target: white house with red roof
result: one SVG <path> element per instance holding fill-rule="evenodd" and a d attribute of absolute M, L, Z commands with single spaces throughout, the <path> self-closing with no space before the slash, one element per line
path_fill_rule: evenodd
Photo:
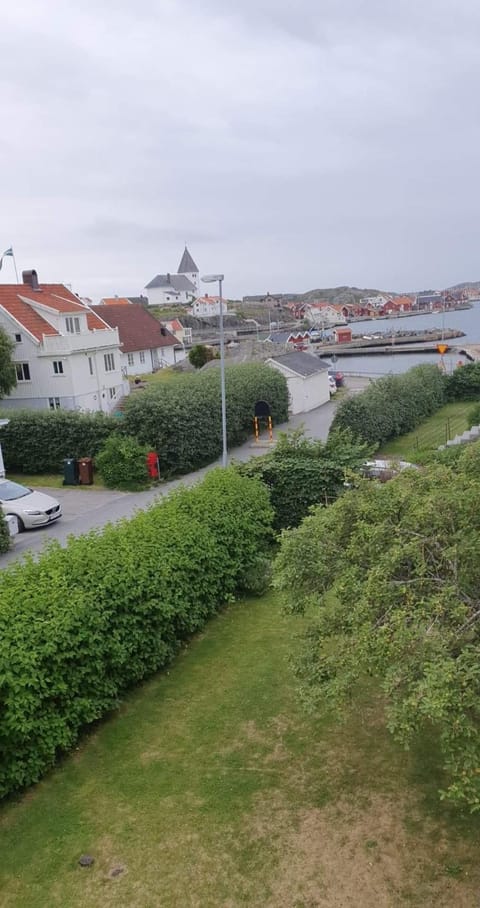
<path fill-rule="evenodd" d="M 191 314 L 199 318 L 220 316 L 220 296 L 210 296 L 209 294 L 205 294 L 204 296 L 196 298 L 191 307 Z M 224 314 L 228 311 L 226 299 L 222 299 L 222 307 Z"/>
<path fill-rule="evenodd" d="M 40 284 L 35 270 L 22 272 L 22 284 L 0 284 L 0 325 L 15 344 L 13 355 L 17 376 L 17 386 L 1 403 L 2 408 L 67 409 L 71 410 L 112 412 L 128 390 L 128 384 L 122 376 L 120 343 L 118 330 L 113 328 L 63 284 Z"/>
<path fill-rule="evenodd" d="M 142 305 L 134 304 L 126 305 L 121 302 L 117 305 L 110 304 L 91 307 L 92 312 L 100 316 L 110 327 L 118 329 L 122 352 L 121 361 L 123 375 L 133 376 L 155 372 L 161 368 L 172 365 L 186 358 L 184 346 L 169 330 Z"/>

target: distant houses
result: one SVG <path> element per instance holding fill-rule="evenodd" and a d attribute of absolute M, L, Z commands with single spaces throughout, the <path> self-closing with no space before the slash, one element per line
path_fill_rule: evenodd
<path fill-rule="evenodd" d="M 185 358 L 186 354 L 183 346 L 174 334 L 143 306 L 137 304 L 127 305 L 121 303 L 116 305 L 92 306 L 92 311 L 99 315 L 110 327 L 118 330 L 121 347 L 121 367 L 124 376 L 152 373 L 163 367 L 173 365 Z"/>

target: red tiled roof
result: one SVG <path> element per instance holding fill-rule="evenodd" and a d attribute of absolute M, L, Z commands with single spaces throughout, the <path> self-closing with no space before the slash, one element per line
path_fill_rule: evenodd
<path fill-rule="evenodd" d="M 177 331 L 181 331 L 183 330 L 183 326 L 179 319 L 173 319 L 165 322 L 165 324 L 168 328 L 174 332 Z"/>
<path fill-rule="evenodd" d="M 159 321 L 141 305 L 133 304 L 126 306 L 120 303 L 120 305 L 98 306 L 91 307 L 95 314 L 100 314 L 109 326 L 118 328 L 122 349 L 125 353 L 174 345 L 178 343 L 177 338 L 161 325 Z"/>
<path fill-rule="evenodd" d="M 27 285 L 11 284 L 2 284 L 0 287 L 0 306 L 10 315 L 27 331 L 39 341 L 41 341 L 43 335 L 57 335 L 60 333 L 20 297 L 25 297 L 32 293 L 31 287 Z"/>
<path fill-rule="evenodd" d="M 59 331 L 55 328 L 28 303 L 39 304 L 58 313 L 64 314 L 87 311 L 87 324 L 89 329 L 104 329 L 110 326 L 88 308 L 63 284 L 39 284 L 39 290 L 33 290 L 29 284 L 0 284 L 0 305 L 40 342 L 43 335 L 58 335 Z"/>
<path fill-rule="evenodd" d="M 102 305 L 109 305 L 107 306 L 116 305 L 130 305 L 130 300 L 127 298 L 114 297 L 112 298 L 102 298 Z"/>

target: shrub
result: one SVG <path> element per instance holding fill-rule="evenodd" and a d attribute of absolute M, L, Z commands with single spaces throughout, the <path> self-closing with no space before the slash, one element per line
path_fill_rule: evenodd
<path fill-rule="evenodd" d="M 478 403 L 468 412 L 468 424 L 469 428 L 476 426 L 480 424 L 480 403 Z"/>
<path fill-rule="evenodd" d="M 182 376 L 167 386 L 147 388 L 142 394 L 127 399 L 122 429 L 129 435 L 136 436 L 139 442 L 151 446 L 159 455 L 162 476 L 183 474 L 211 462 L 220 456 L 222 448 L 220 370 L 213 368 L 206 371 Z M 226 367 L 227 438 L 229 446 L 239 445 L 252 433 L 255 402 L 265 399 L 270 405 L 274 423 L 282 422 L 288 418 L 288 392 L 285 378 L 275 370 L 262 363 Z"/>
<path fill-rule="evenodd" d="M 107 439 L 95 460 L 95 464 L 101 475 L 105 485 L 109 488 L 136 490 L 144 488 L 149 484 L 149 476 L 146 461 L 146 456 L 149 450 L 147 446 L 140 446 L 134 437 L 113 435 Z"/>
<path fill-rule="evenodd" d="M 209 348 L 207 346 L 199 344 L 192 347 L 188 355 L 189 362 L 197 369 L 199 369 L 214 358 L 213 351 Z"/>
<path fill-rule="evenodd" d="M 106 439 L 119 427 L 118 420 L 103 413 L 91 414 L 81 414 L 74 411 L 55 411 L 5 410 L 1 415 L 9 419 L 9 424 L 1 429 L 2 449 L 7 470 L 29 473 L 61 472 L 63 459 L 67 457 L 76 457 L 95 456 Z"/>
<path fill-rule="evenodd" d="M 4 795 L 37 780 L 77 739 L 83 728 L 117 706 L 123 691 L 168 663 L 185 639 L 203 626 L 207 619 L 244 587 L 270 539 L 272 514 L 266 487 L 229 469 L 210 473 L 202 485 L 180 491 L 132 519 L 83 536 L 70 538 L 64 549 L 54 543 L 45 554 L 8 567 L 0 576 L 0 795 Z"/>
<path fill-rule="evenodd" d="M 0 508 L 0 555 L 8 551 L 11 544 L 11 540 L 6 520 L 3 513 Z"/>
<path fill-rule="evenodd" d="M 272 452 L 262 457 L 252 459 L 238 468 L 241 474 L 261 479 L 268 487 L 274 512 L 274 528 L 278 530 L 298 525 L 313 505 L 328 505 L 343 492 L 346 472 L 360 466 L 369 456 L 371 449 L 367 445 L 355 442 L 349 431 L 338 431 L 331 434 L 326 444 L 306 438 L 300 429 L 288 434 L 283 434 Z"/>
<path fill-rule="evenodd" d="M 445 379 L 445 392 L 447 400 L 451 401 L 460 400 L 478 400 L 480 397 L 480 362 L 474 362 L 456 368 L 452 374 L 448 375 Z"/>
<path fill-rule="evenodd" d="M 331 431 L 338 429 L 349 429 L 358 438 L 371 445 L 379 446 L 387 440 L 408 432 L 443 405 L 445 401 L 444 378 L 435 365 L 421 365 L 413 368 L 403 375 L 390 375 L 375 382 L 360 394 L 342 401 L 339 406 L 332 424 Z"/>

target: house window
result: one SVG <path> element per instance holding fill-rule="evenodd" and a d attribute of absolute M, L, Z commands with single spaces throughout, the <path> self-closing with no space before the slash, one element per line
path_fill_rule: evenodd
<path fill-rule="evenodd" d="M 115 371 L 115 368 L 114 353 L 109 353 L 104 355 L 105 372 Z"/>
<path fill-rule="evenodd" d="M 55 375 L 62 375 L 64 374 L 63 361 L 53 361 L 53 370 Z"/>
<path fill-rule="evenodd" d="M 66 317 L 66 329 L 68 333 L 80 333 L 80 319 L 77 317 Z"/>
<path fill-rule="evenodd" d="M 49 400 L 49 406 L 50 410 L 55 410 L 60 409 L 60 399 L 57 397 L 50 397 Z"/>
<path fill-rule="evenodd" d="M 108 389 L 109 393 L 109 398 L 112 399 L 116 398 L 116 388 L 114 387 Z"/>
<path fill-rule="evenodd" d="M 89 372 L 92 377 L 94 373 L 93 366 L 93 362 L 92 357 L 88 357 Z"/>
<path fill-rule="evenodd" d="M 16 333 L 15 336 L 15 342 L 17 343 L 21 343 L 22 341 L 22 336 L 20 333 Z"/>
<path fill-rule="evenodd" d="M 20 382 L 30 381 L 31 380 L 29 364 L 27 363 L 16 363 L 15 365 L 17 381 Z"/>
<path fill-rule="evenodd" d="M 140 363 L 144 364 L 145 362 L 145 352 L 143 351 L 141 351 L 139 355 L 140 361 Z"/>
<path fill-rule="evenodd" d="M 127 356 L 128 365 L 130 366 L 134 365 L 134 354 L 132 353 L 128 353 Z"/>

